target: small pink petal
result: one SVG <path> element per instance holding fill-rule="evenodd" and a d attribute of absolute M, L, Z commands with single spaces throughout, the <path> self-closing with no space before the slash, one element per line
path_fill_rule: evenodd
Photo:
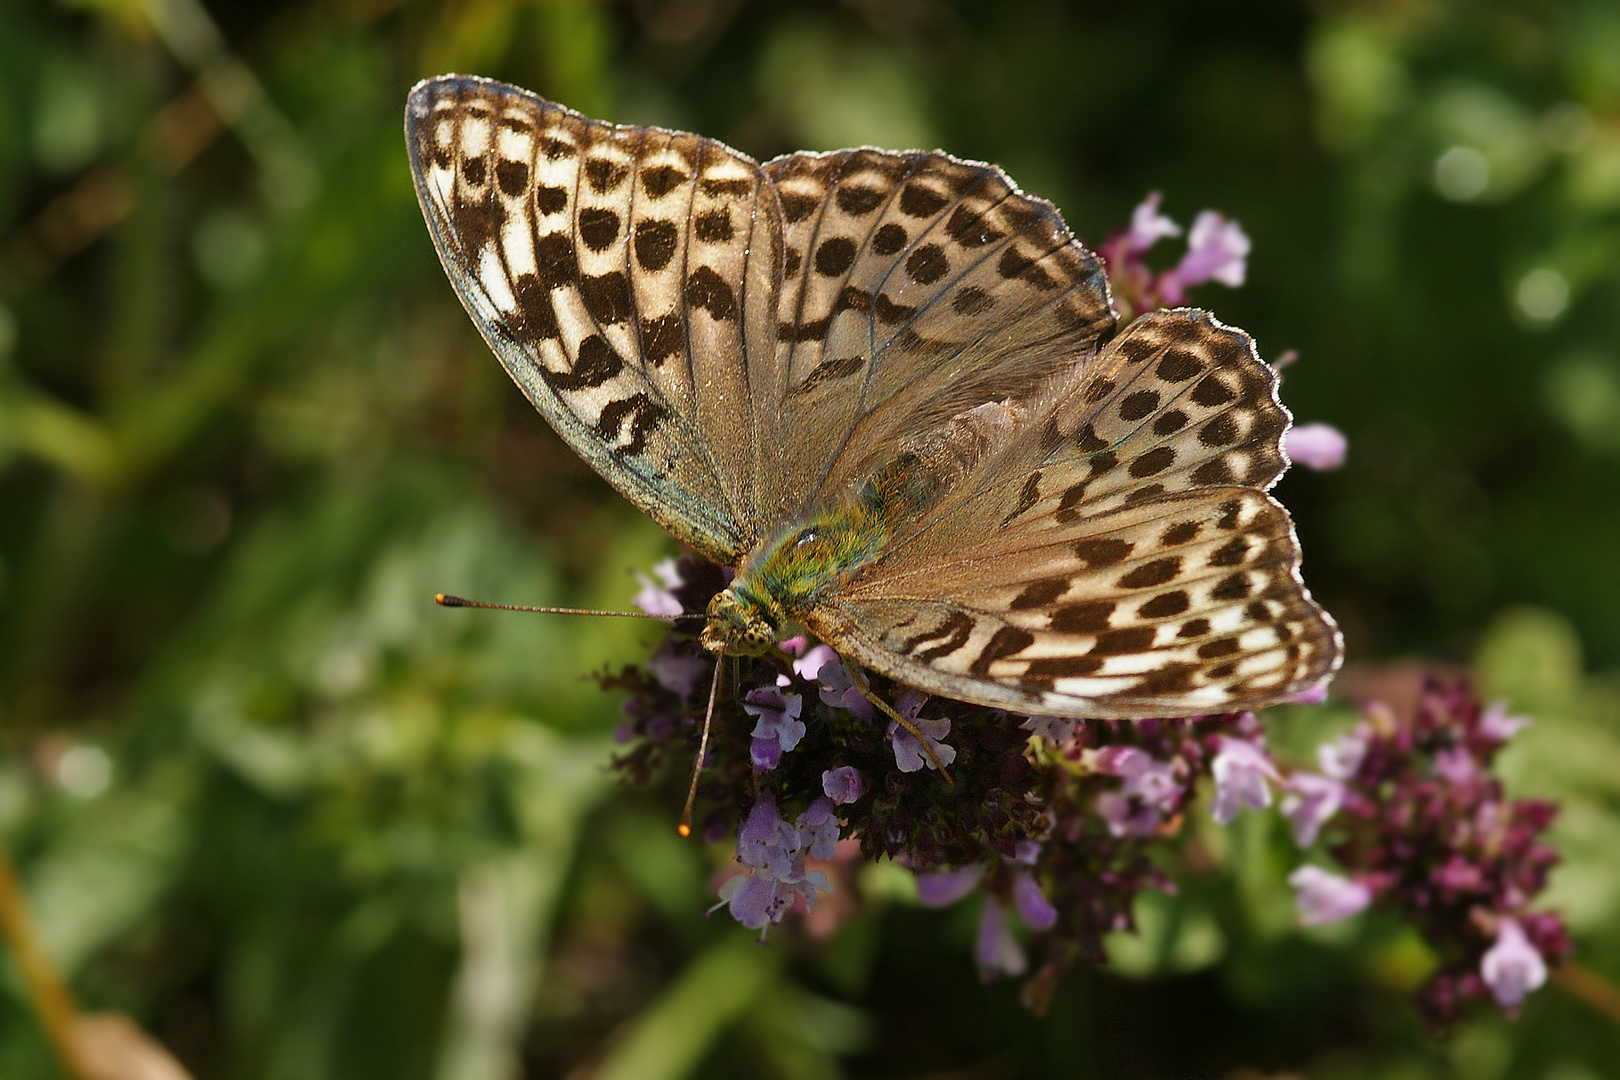
<path fill-rule="evenodd" d="M 1544 959 L 1527 938 L 1518 922 L 1510 918 L 1503 918 L 1499 924 L 1497 941 L 1482 959 L 1481 974 L 1500 1006 L 1508 1011 L 1517 1009 L 1528 994 L 1541 986 L 1546 980 L 1548 972 Z"/>
<path fill-rule="evenodd" d="M 1158 212 L 1161 195 L 1153 191 L 1134 210 L 1125 243 L 1126 250 L 1134 255 L 1145 252 L 1161 238 L 1179 236 L 1183 230 L 1174 221 Z"/>
<path fill-rule="evenodd" d="M 1306 865 L 1298 868 L 1288 877 L 1288 883 L 1297 890 L 1296 903 L 1303 925 L 1310 926 L 1325 924 L 1357 914 L 1370 904 L 1372 897 L 1371 890 L 1364 884 L 1333 874 L 1314 866 Z"/>
<path fill-rule="evenodd" d="M 943 907 L 957 902 L 976 889 L 986 872 L 986 866 L 976 864 L 951 870 L 916 875 L 916 885 L 919 902 L 928 907 Z"/>
<path fill-rule="evenodd" d="M 1291 462 L 1316 471 L 1329 471 L 1339 468 L 1346 458 L 1348 443 L 1346 437 L 1334 427 L 1323 423 L 1310 423 L 1291 428 L 1284 437 L 1284 448 Z"/>

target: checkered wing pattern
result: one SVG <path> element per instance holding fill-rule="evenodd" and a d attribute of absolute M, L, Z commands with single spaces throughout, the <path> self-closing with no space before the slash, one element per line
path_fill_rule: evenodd
<path fill-rule="evenodd" d="M 751 386 L 747 357 L 772 355 L 783 230 L 777 196 L 755 162 L 711 139 L 653 128 L 617 126 L 593 120 L 512 86 L 470 77 L 448 76 L 419 83 L 408 98 L 406 134 L 417 193 L 445 269 L 473 319 L 513 379 L 574 450 L 670 532 L 717 561 L 735 563 L 761 536 L 756 478 L 773 474 L 777 434 L 766 424 L 775 412 L 755 395 L 769 391 L 768 377 Z"/>

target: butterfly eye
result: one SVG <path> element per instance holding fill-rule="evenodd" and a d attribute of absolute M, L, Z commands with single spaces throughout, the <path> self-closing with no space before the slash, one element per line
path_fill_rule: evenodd
<path fill-rule="evenodd" d="M 795 543 L 795 547 L 801 547 L 818 539 L 818 535 L 814 529 L 807 529 L 796 538 Z"/>

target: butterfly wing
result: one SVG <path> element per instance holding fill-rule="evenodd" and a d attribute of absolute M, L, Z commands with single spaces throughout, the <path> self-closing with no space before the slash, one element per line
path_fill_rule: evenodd
<path fill-rule="evenodd" d="M 780 295 L 776 367 L 777 426 L 788 441 L 774 485 L 762 488 L 761 516 L 793 516 L 843 490 L 853 478 L 869 473 L 907 441 L 984 402 L 1022 403 L 1052 397 L 1070 384 L 1114 327 L 1101 263 L 1073 239 L 1051 204 L 1022 194 L 999 169 L 933 152 L 894 153 L 860 149 L 824 154 L 791 154 L 763 166 L 779 191 L 785 224 L 785 282 Z"/>
<path fill-rule="evenodd" d="M 515 87 L 472 77 L 447 76 L 422 82 L 410 93 L 405 122 L 413 179 L 441 261 L 469 313 L 511 377 L 570 446 L 642 510 L 711 559 L 734 565 L 761 535 L 755 477 L 773 474 L 778 438 L 766 426 L 775 410 L 755 400 L 771 386 L 767 371 L 750 378 L 747 356 L 771 356 L 781 260 L 782 215 L 774 190 L 755 162 L 722 144 L 690 134 L 594 121 Z"/>
<path fill-rule="evenodd" d="M 1079 386 L 981 463 L 935 511 L 895 539 L 883 557 L 807 618 L 810 627 L 842 653 L 900 681 L 955 698 L 1032 713 L 1125 717 L 1191 715 L 1282 700 L 1310 687 L 1335 670 L 1342 650 L 1337 629 L 1299 580 L 1300 551 L 1287 512 L 1264 492 L 1287 466 L 1279 443 L 1289 417 L 1275 397 L 1275 375 L 1257 358 L 1248 335 L 1222 326 L 1202 311 L 1156 312 L 1131 324 L 1093 360 Z"/>

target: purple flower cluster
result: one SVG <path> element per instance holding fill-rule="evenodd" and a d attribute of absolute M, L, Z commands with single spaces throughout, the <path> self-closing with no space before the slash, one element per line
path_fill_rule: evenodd
<path fill-rule="evenodd" d="M 778 654 L 736 662 L 739 684 L 729 684 L 720 696 L 713 745 L 698 790 L 699 833 L 711 841 L 732 833 L 739 807 L 753 807 L 766 794 L 782 807 L 807 808 L 818 797 L 839 808 L 848 835 L 859 836 L 867 857 L 906 855 L 914 866 L 958 865 L 998 855 L 1012 856 L 1039 813 L 1022 799 L 1033 771 L 1023 752 L 1027 738 L 1005 714 L 936 698 L 874 678 L 870 690 L 893 705 L 923 739 L 879 714 L 835 652 L 800 637 L 780 642 Z M 601 678 L 602 685 L 630 691 L 617 737 L 627 748 L 615 765 L 635 780 L 647 782 L 668 759 L 690 760 L 715 660 L 679 629 L 662 641 L 649 664 Z M 637 600 L 644 608 L 669 613 L 672 599 L 684 612 L 701 612 L 726 581 L 722 571 L 698 559 L 657 569 L 661 586 L 649 583 Z M 972 802 L 972 814 L 956 812 L 958 795 Z M 937 774 L 935 761 L 952 770 L 951 784 Z"/>
<path fill-rule="evenodd" d="M 1305 923 L 1327 922 L 1373 905 L 1391 910 L 1419 930 L 1441 958 L 1440 966 L 1419 997 L 1426 1014 L 1435 1025 L 1450 1024 L 1466 1001 L 1491 999 L 1510 1013 L 1547 977 L 1547 963 L 1567 954 L 1570 946 L 1557 916 L 1529 910 L 1557 855 L 1540 838 L 1557 813 L 1555 805 L 1538 799 L 1508 800 L 1490 767 L 1496 752 L 1527 721 L 1509 715 L 1504 704 L 1484 708 L 1463 683 L 1430 680 L 1424 687 L 1413 714 L 1404 718 L 1379 702 L 1364 707 L 1364 720 L 1353 732 L 1318 748 L 1319 773 L 1293 772 L 1283 807 L 1300 847 L 1322 838 L 1326 850 L 1350 873 L 1344 878 L 1315 867 L 1304 867 L 1291 878 Z"/>
<path fill-rule="evenodd" d="M 1145 263 L 1146 254 L 1161 239 L 1181 236 L 1182 227 L 1159 211 L 1160 195 L 1153 192 L 1134 210 L 1130 227 L 1106 239 L 1098 251 L 1106 263 L 1115 301 L 1124 322 L 1154 308 L 1185 304 L 1188 288 L 1214 280 L 1232 287 L 1241 286 L 1245 280 L 1251 241 L 1239 224 L 1210 209 L 1197 214 L 1189 234 L 1187 250 L 1175 267 L 1155 274 Z"/>
<path fill-rule="evenodd" d="M 840 833 L 831 798 L 818 798 L 790 825 L 780 816 L 770 791 L 760 791 L 737 836 L 737 859 L 745 872 L 729 878 L 719 888 L 720 903 L 744 926 L 764 932 L 770 924 L 777 923 L 800 900 L 806 909 L 813 906 L 818 892 L 830 892 L 832 887 L 822 872 L 806 869 L 806 859 L 831 860 Z"/>
<path fill-rule="evenodd" d="M 1142 889 L 1175 891 L 1152 852 L 1176 839 L 1201 785 L 1209 785 L 1209 813 L 1220 825 L 1278 802 L 1297 845 L 1322 849 L 1342 871 L 1304 864 L 1290 876 L 1303 925 L 1331 922 L 1374 906 L 1393 910 L 1420 930 L 1444 959 L 1421 1001 L 1431 1020 L 1443 1025 L 1470 999 L 1492 999 L 1509 1012 L 1547 978 L 1547 964 L 1569 950 L 1557 918 L 1528 910 L 1555 857 L 1539 840 L 1554 807 L 1531 799 L 1508 803 L 1490 769 L 1495 751 L 1524 722 L 1499 707 L 1484 709 L 1462 687 L 1433 684 L 1410 720 L 1372 704 L 1358 728 L 1317 748 L 1316 770 L 1287 769 L 1272 758 L 1259 719 L 1251 711 L 1181 720 L 1103 721 L 1021 716 L 920 694 L 873 676 L 869 689 L 915 726 L 931 748 L 876 710 L 833 650 L 796 637 L 769 657 L 737 661 L 739 682 L 720 695 L 712 748 L 698 787 L 699 833 L 710 843 L 734 837 L 741 872 L 720 886 L 720 905 L 745 926 L 762 931 L 835 888 L 816 861 L 829 861 L 842 838 L 844 857 L 891 857 L 915 871 L 920 902 L 936 907 L 983 895 L 975 960 L 983 978 L 1030 975 L 1025 999 L 1039 1009 L 1063 972 L 1078 959 L 1105 961 L 1104 935 L 1133 929 L 1133 900 Z M 681 767 L 663 772 L 678 781 L 693 753 L 714 659 L 677 629 L 645 665 L 602 680 L 629 692 L 620 741 L 635 744 L 615 763 L 629 775 L 647 782 L 667 758 Z M 705 562 L 687 559 L 661 568 L 650 606 L 700 612 L 726 576 Z M 854 907 L 843 899 L 815 917 L 824 933 Z M 935 757 L 950 769 L 950 783 L 932 768 Z"/>
<path fill-rule="evenodd" d="M 1082 957 L 1098 963 L 1107 960 L 1102 938 L 1108 933 L 1134 930 L 1133 906 L 1136 895 L 1145 888 L 1174 893 L 1174 886 L 1152 858 L 1152 851 L 1178 837 L 1187 811 L 1202 784 L 1213 782 L 1212 813 L 1235 814 L 1243 807 L 1269 804 L 1269 784 L 1278 772 L 1265 754 L 1263 733 L 1254 713 L 1244 712 L 1198 718 L 1131 721 L 1092 721 L 1076 724 L 1070 737 L 1054 742 L 1043 738 L 1032 743 L 1032 756 L 1044 765 L 1039 796 L 1049 825 L 1034 870 L 1046 883 L 1056 920 L 1030 943 L 1043 954 L 1043 965 L 1026 987 L 1026 999 L 1038 1007 L 1066 968 Z M 1025 726 L 1038 731 L 1047 723 L 1032 717 Z"/>

